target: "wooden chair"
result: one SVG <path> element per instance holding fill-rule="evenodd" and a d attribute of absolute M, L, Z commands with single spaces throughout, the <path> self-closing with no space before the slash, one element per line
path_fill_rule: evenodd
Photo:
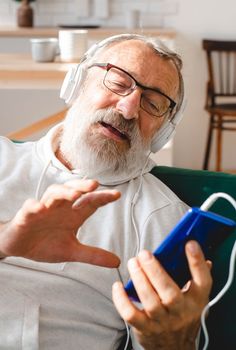
<path fill-rule="evenodd" d="M 226 130 L 236 131 L 236 41 L 227 41 L 203 40 L 203 48 L 206 52 L 209 78 L 207 85 L 206 104 L 205 108 L 210 116 L 208 135 L 203 167 L 204 170 L 208 169 L 209 158 L 210 154 L 213 131 L 216 130 L 216 171 L 222 171 L 222 149 L 223 143 L 222 136 L 222 132 Z"/>

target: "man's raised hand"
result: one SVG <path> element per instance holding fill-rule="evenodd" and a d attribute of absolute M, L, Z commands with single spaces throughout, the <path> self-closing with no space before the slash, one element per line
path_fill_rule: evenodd
<path fill-rule="evenodd" d="M 0 226 L 0 250 L 2 256 L 18 256 L 38 261 L 55 263 L 69 261 L 78 261 L 91 264 L 109 267 L 117 267 L 120 262 L 119 258 L 114 254 L 99 248 L 84 245 L 80 243 L 76 236 L 78 228 L 83 224 L 85 220 L 95 212 L 98 208 L 118 199 L 121 194 L 115 190 L 106 190 L 96 191 L 99 184 L 93 180 L 73 180 L 60 185 L 56 184 L 49 187 L 45 192 L 40 200 L 30 199 L 26 200 L 22 207 L 11 221 Z"/>

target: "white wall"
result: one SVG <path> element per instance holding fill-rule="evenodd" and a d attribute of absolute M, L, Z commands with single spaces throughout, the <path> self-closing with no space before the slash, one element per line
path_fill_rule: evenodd
<path fill-rule="evenodd" d="M 183 167 L 200 168 L 202 165 L 205 146 L 208 123 L 208 114 L 204 111 L 205 97 L 207 74 L 205 56 L 201 46 L 201 39 L 207 38 L 236 40 L 236 4 L 235 0 L 226 0 L 222 1 L 210 0 L 179 0 L 179 8 L 178 15 L 173 18 L 173 23 L 178 33 L 178 37 L 177 46 L 182 53 L 184 62 L 184 72 L 188 102 L 185 112 L 185 115 L 176 135 L 174 146 L 174 164 Z M 224 141 L 225 145 L 223 154 L 224 160 L 223 167 L 226 169 L 236 169 L 236 159 L 235 155 L 236 141 L 236 133 L 232 132 L 225 132 Z M 211 167 L 214 168 L 214 163 L 211 161 Z"/>
<path fill-rule="evenodd" d="M 126 19 L 126 12 L 132 9 L 138 9 L 142 13 L 140 18 L 142 26 L 157 26 L 164 25 L 167 18 L 176 14 L 178 0 L 35 0 L 37 1 L 30 3 L 34 10 L 35 26 L 56 26 L 60 24 L 98 24 L 109 27 L 109 26 L 118 27 L 124 26 Z M 19 5 L 19 3 L 13 0 L 0 0 L 0 24 L 5 25 L 9 24 L 13 26 L 16 22 L 16 11 Z"/>

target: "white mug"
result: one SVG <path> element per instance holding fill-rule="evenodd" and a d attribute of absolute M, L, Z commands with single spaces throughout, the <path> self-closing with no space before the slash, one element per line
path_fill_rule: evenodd
<path fill-rule="evenodd" d="M 56 38 L 37 38 L 33 39 L 30 39 L 31 45 L 31 51 L 33 60 L 37 62 L 52 62 L 55 60 L 56 54 L 57 56 L 59 52 L 58 45 L 58 39 Z"/>
<path fill-rule="evenodd" d="M 60 55 L 61 61 L 66 62 L 78 62 L 86 51 L 87 51 L 88 31 L 86 30 L 60 30 L 59 33 L 59 41 Z"/>
<path fill-rule="evenodd" d="M 131 29 L 139 28 L 140 26 L 140 11 L 135 9 L 131 9 L 126 12 L 126 28 Z"/>

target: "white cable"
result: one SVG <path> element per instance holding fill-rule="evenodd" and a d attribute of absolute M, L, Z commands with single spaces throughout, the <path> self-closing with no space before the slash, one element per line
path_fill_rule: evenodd
<path fill-rule="evenodd" d="M 126 341 L 125 345 L 124 350 L 127 350 L 129 342 L 130 336 L 130 330 L 128 325 L 126 321 L 123 320 L 124 323 L 126 328 Z M 121 273 L 119 269 L 119 268 L 118 266 L 117 271 L 120 281 L 122 282 L 123 285 L 124 283 Z"/>
<path fill-rule="evenodd" d="M 206 325 L 206 315 L 210 308 L 211 307 L 219 301 L 228 290 L 230 287 L 233 281 L 234 277 L 235 266 L 236 256 L 236 241 L 235 241 L 230 257 L 229 272 L 227 281 L 224 286 L 216 296 L 206 305 L 201 314 L 201 325 L 205 339 L 205 344 L 204 342 L 203 350 L 206 350 L 208 346 L 209 342 L 209 337 Z M 206 201 L 204 202 L 200 208 L 200 209 L 205 211 L 208 210 L 211 205 L 219 198 L 223 198 L 227 200 L 231 203 L 235 210 L 236 210 L 236 201 L 229 195 L 225 193 L 219 192 L 220 193 L 215 193 L 208 197 Z"/>
<path fill-rule="evenodd" d="M 138 188 L 133 197 L 131 203 L 131 220 L 134 230 L 136 238 L 137 245 L 137 249 L 135 254 L 134 254 L 135 256 L 139 253 L 140 249 L 140 238 L 137 226 L 135 221 L 134 212 L 134 208 L 138 199 L 140 191 L 141 191 L 143 178 L 144 171 L 149 160 L 149 157 L 151 153 L 151 150 L 148 154 L 139 177 L 140 181 L 138 187 Z"/>
<path fill-rule="evenodd" d="M 231 203 L 235 210 L 236 210 L 236 202 L 231 196 L 227 194 L 222 192 L 218 192 L 211 195 L 207 198 L 200 208 L 201 210 L 206 211 L 209 209 L 218 198 L 223 198 L 227 200 Z"/>
<path fill-rule="evenodd" d="M 200 342 L 201 332 L 201 328 L 200 326 L 198 332 L 197 336 L 195 340 L 195 349 L 198 350 L 199 348 Z"/>
<path fill-rule="evenodd" d="M 132 202 L 131 205 L 131 221 L 134 229 L 137 245 L 136 251 L 134 255 L 136 256 L 140 250 L 140 239 L 136 223 L 134 217 L 134 210 L 135 202 Z"/>
<path fill-rule="evenodd" d="M 124 321 L 126 328 L 127 336 L 125 345 L 124 350 L 127 350 L 129 343 L 130 336 L 130 332 L 128 324 Z"/>
<path fill-rule="evenodd" d="M 49 160 L 48 163 L 46 163 L 44 167 L 39 180 L 38 183 L 35 194 L 35 197 L 38 201 L 40 198 L 40 192 L 43 179 L 51 163 L 51 160 Z"/>
<path fill-rule="evenodd" d="M 206 326 L 206 314 L 210 308 L 211 307 L 218 302 L 230 287 L 232 283 L 234 276 L 235 265 L 236 255 L 236 243 L 235 241 L 230 258 L 230 264 L 228 277 L 227 281 L 225 285 L 221 290 L 205 307 L 202 312 L 201 317 L 201 324 L 202 328 L 205 338 L 205 343 L 203 349 L 204 350 L 206 350 L 208 346 L 209 342 L 209 338 Z"/>

